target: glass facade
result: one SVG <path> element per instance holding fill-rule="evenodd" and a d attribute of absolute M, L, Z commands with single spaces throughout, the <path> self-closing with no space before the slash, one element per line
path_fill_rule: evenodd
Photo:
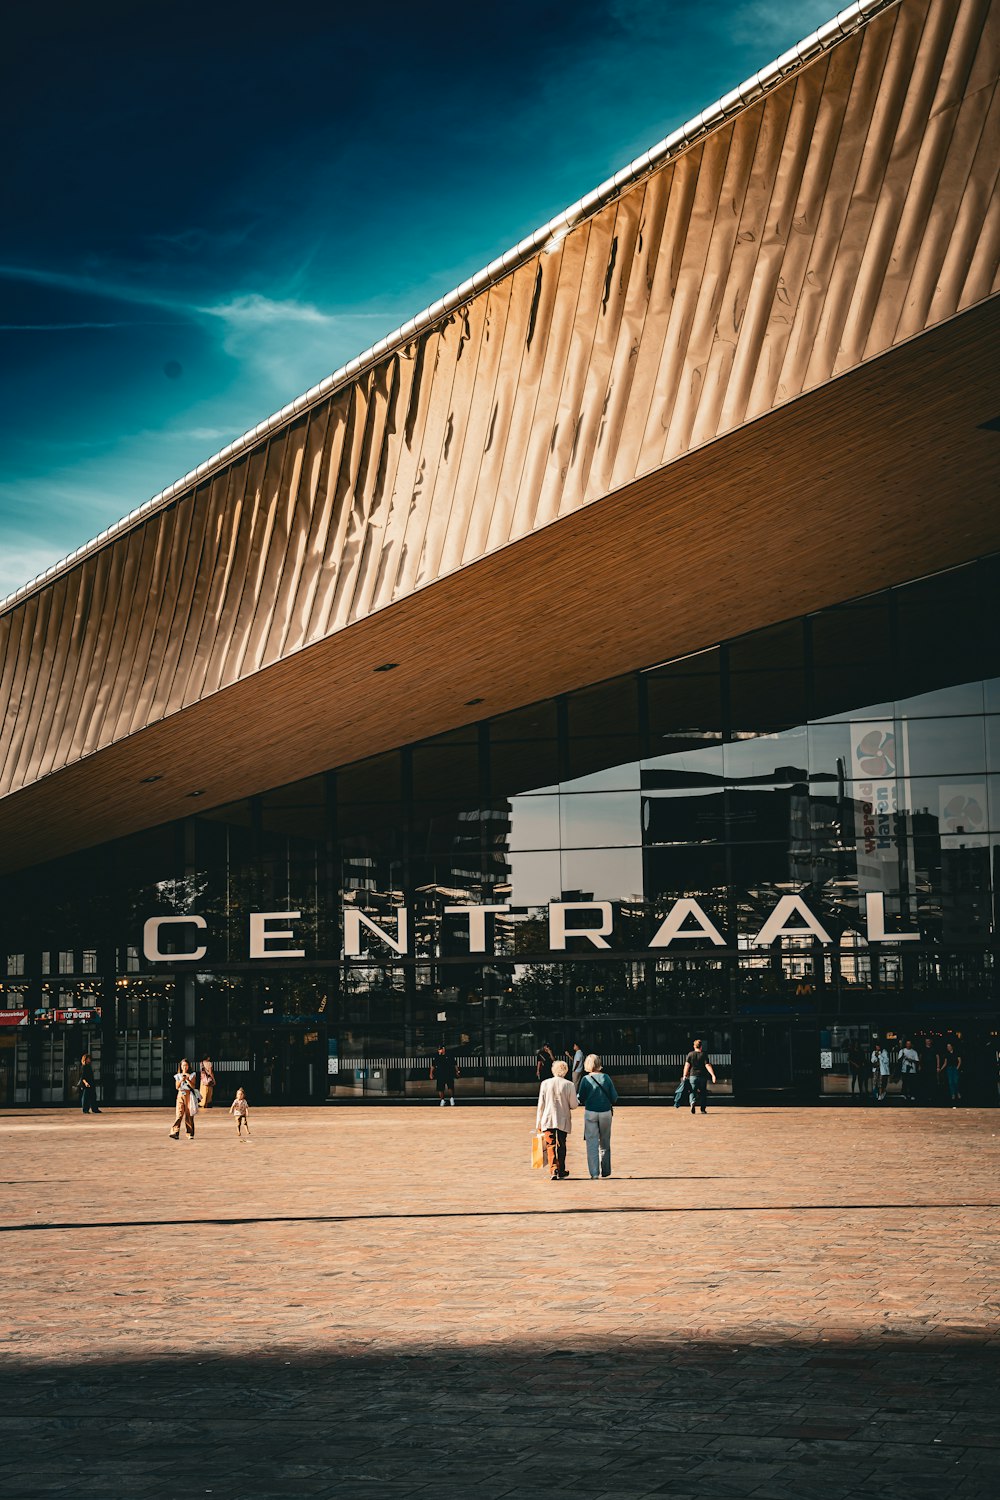
<path fill-rule="evenodd" d="M 458 1053 L 464 1094 L 500 1098 L 533 1092 L 535 1048 L 547 1040 L 559 1053 L 575 1040 L 605 1056 L 623 1094 L 670 1096 L 692 1035 L 704 1036 L 724 1090 L 744 1099 L 811 1098 L 849 1090 L 848 1052 L 884 1038 L 894 1056 L 909 1036 L 936 1058 L 949 1038 L 960 1041 L 968 1101 L 997 1102 L 996 892 L 1000 869 L 1000 559 L 990 558 L 613 679 L 17 874 L 0 883 L 0 1102 L 73 1102 L 79 1056 L 91 1051 L 105 1099 L 161 1101 L 178 1055 L 213 1056 L 223 1101 L 241 1083 L 260 1102 L 430 1095 L 429 1058 L 441 1041 Z M 150 918 L 200 918 L 160 925 L 150 954 Z M 255 936 L 249 914 L 271 914 Z"/>

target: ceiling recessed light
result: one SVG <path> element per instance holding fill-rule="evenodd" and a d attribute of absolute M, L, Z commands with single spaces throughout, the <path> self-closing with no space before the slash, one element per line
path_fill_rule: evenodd
<path fill-rule="evenodd" d="M 188 793 L 188 797 L 193 798 L 197 798 L 206 794 L 204 789 L 199 790 L 194 790 Z"/>
<path fill-rule="evenodd" d="M 465 706 L 474 706 L 480 704 L 485 700 L 481 697 L 476 697 L 466 700 Z"/>
<path fill-rule="evenodd" d="M 381 673 L 387 672 L 397 668 L 399 664 L 394 662 L 387 662 L 373 669 L 374 672 Z"/>
<path fill-rule="evenodd" d="M 158 774 L 151 775 L 141 778 L 141 784 L 151 784 L 157 782 L 162 779 L 162 775 Z"/>

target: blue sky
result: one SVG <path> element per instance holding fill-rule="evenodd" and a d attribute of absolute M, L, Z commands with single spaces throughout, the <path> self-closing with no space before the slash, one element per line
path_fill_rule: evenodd
<path fill-rule="evenodd" d="M 0 598 L 81 544 L 457 284 L 836 12 L 835 0 L 532 0 L 511 0 L 494 10 L 449 2 L 280 9 L 275 4 L 96 0 L 89 7 L 57 0 L 7 19 L 0 105 L 8 144 L 0 257 Z"/>

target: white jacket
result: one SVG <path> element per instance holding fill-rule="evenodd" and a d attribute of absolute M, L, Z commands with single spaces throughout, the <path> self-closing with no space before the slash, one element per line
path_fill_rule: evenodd
<path fill-rule="evenodd" d="M 536 1128 L 541 1130 L 556 1129 L 566 1132 L 571 1130 L 571 1111 L 579 1105 L 575 1089 L 568 1078 L 552 1077 L 543 1081 L 540 1087 L 536 1117 Z"/>

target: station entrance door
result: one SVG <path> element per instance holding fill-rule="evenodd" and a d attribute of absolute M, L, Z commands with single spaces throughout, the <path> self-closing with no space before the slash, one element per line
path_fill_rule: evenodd
<path fill-rule="evenodd" d="M 733 1059 L 733 1095 L 739 1103 L 760 1104 L 811 1104 L 818 1098 L 820 1087 L 818 1033 L 814 1024 L 788 1020 L 742 1021 L 738 1027 Z"/>
<path fill-rule="evenodd" d="M 262 1105 L 275 1104 L 306 1104 L 322 1102 L 328 1093 L 326 1029 L 311 1023 L 303 1026 L 276 1025 L 256 1029 L 253 1034 L 251 1069 L 253 1096 L 251 1101 Z"/>

